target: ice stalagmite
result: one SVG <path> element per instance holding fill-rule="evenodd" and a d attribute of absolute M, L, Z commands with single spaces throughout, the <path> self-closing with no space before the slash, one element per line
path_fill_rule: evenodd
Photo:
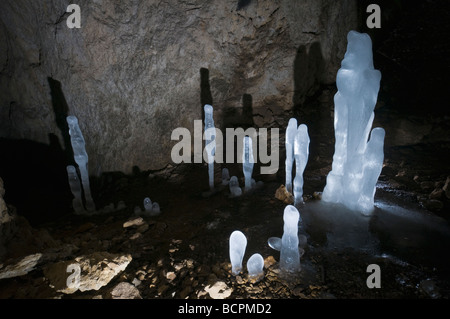
<path fill-rule="evenodd" d="M 287 191 L 292 193 L 292 171 L 294 160 L 294 145 L 295 139 L 297 132 L 297 121 L 295 118 L 291 118 L 288 123 L 285 135 L 286 161 L 285 159 L 285 172 L 286 176 L 285 185 Z"/>
<path fill-rule="evenodd" d="M 373 203 L 375 186 L 381 170 L 383 159 L 384 130 L 380 128 L 372 130 L 372 142 L 367 143 L 374 117 L 374 110 L 380 85 L 381 73 L 374 69 L 371 38 L 366 34 L 350 31 L 347 36 L 347 51 L 337 74 L 336 82 L 338 90 L 334 98 L 335 108 L 334 117 L 335 139 L 335 152 L 333 157 L 332 170 L 328 175 L 326 185 L 323 191 L 322 200 L 326 202 L 340 203 L 353 210 L 368 214 L 373 210 Z"/>
<path fill-rule="evenodd" d="M 294 179 L 293 196 L 294 194 L 294 205 L 297 205 L 303 203 L 303 173 L 307 163 L 309 155 L 309 146 L 310 140 L 307 127 L 305 124 L 301 124 L 298 128 L 296 132 L 294 144 L 294 154 L 296 169 L 296 175 Z"/>
<path fill-rule="evenodd" d="M 74 210 L 76 214 L 81 214 L 85 213 L 85 209 L 83 205 L 82 196 L 82 189 L 80 181 L 75 167 L 71 165 L 70 165 L 66 167 L 66 168 L 68 175 L 69 186 L 74 197 L 72 204 Z"/>
<path fill-rule="evenodd" d="M 238 275 L 242 270 L 242 263 L 246 248 L 247 244 L 247 240 L 244 234 L 240 231 L 235 230 L 230 236 L 229 243 L 229 252 L 232 269 L 232 275 Z"/>
<path fill-rule="evenodd" d="M 152 202 L 150 198 L 149 197 L 145 197 L 147 198 L 144 198 L 143 203 L 145 211 L 144 214 L 148 216 L 155 216 L 160 214 L 161 212 L 159 204 L 156 202 Z M 141 212 L 138 212 L 136 213 L 141 214 Z"/>
<path fill-rule="evenodd" d="M 374 197 L 376 189 L 376 183 L 381 172 L 383 165 L 384 154 L 383 149 L 385 132 L 383 128 L 374 128 L 371 133 L 365 154 L 363 168 L 363 182 L 361 186 L 361 193 L 358 200 L 358 206 L 365 212 L 370 212 L 374 206 Z"/>
<path fill-rule="evenodd" d="M 153 204 L 150 198 L 149 197 L 145 197 L 147 198 L 144 198 L 143 203 L 144 208 L 146 212 L 151 212 L 153 207 Z"/>
<path fill-rule="evenodd" d="M 93 212 L 96 210 L 94 202 L 91 195 L 88 170 L 88 157 L 87 153 L 85 149 L 85 141 L 81 131 L 78 124 L 78 119 L 74 116 L 69 116 L 66 118 L 69 128 L 69 133 L 71 137 L 71 142 L 74 154 L 74 159 L 77 164 L 79 168 L 86 204 L 86 208 L 88 212 Z"/>
<path fill-rule="evenodd" d="M 222 171 L 222 185 L 226 186 L 227 185 L 229 184 L 230 178 L 229 172 L 228 168 L 223 168 Z"/>
<path fill-rule="evenodd" d="M 256 282 L 260 280 L 264 275 L 264 269 L 263 271 L 264 264 L 264 260 L 262 256 L 258 253 L 255 253 L 248 259 L 247 264 L 248 275 L 250 280 L 254 282 Z"/>
<path fill-rule="evenodd" d="M 298 226 L 300 215 L 297 209 L 293 205 L 289 205 L 285 207 L 283 218 L 284 224 L 283 231 L 283 235 L 281 239 L 280 264 L 280 269 L 285 272 L 292 273 L 298 272 L 301 269 L 300 264 L 299 241 L 298 236 Z"/>
<path fill-rule="evenodd" d="M 216 135 L 213 117 L 213 107 L 207 103 L 204 107 L 205 118 L 204 122 L 205 128 L 204 126 L 205 132 L 204 131 L 205 138 L 205 150 L 207 154 L 207 158 L 209 179 L 209 184 L 211 192 L 214 188 L 214 160 L 216 148 L 216 143 L 215 139 Z"/>
<path fill-rule="evenodd" d="M 245 179 L 245 186 L 244 190 L 247 192 L 248 191 L 252 188 L 252 175 L 254 163 L 253 150 L 252 142 L 252 138 L 248 136 L 244 136 L 243 149 L 242 159 L 243 167 L 243 172 Z"/>
<path fill-rule="evenodd" d="M 242 195 L 242 190 L 239 184 L 238 178 L 236 176 L 232 176 L 229 181 L 229 188 L 231 196 L 232 197 L 237 197 Z"/>

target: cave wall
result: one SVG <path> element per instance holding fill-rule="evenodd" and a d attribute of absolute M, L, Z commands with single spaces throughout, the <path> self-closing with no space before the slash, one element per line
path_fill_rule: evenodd
<path fill-rule="evenodd" d="M 45 143 L 56 137 L 63 149 L 70 150 L 65 116 L 76 115 L 86 140 L 90 173 L 96 175 L 108 171 L 130 172 L 135 165 L 144 170 L 162 168 L 171 162 L 170 151 L 175 142 L 170 139 L 172 129 L 185 126 L 193 133 L 193 120 L 202 119 L 202 103 L 214 104 L 216 127 L 239 125 L 244 116 L 250 114 L 250 123 L 257 127 L 282 127 L 289 116 L 294 103 L 300 103 L 322 83 L 333 83 L 345 51 L 347 32 L 357 26 L 357 1 L 311 0 L 249 1 L 221 0 L 161 1 L 79 0 L 75 2 L 81 9 L 81 28 L 68 29 L 66 8 L 71 1 L 49 0 L 43 1 L 8 0 L 0 2 L 0 137 L 11 139 L 24 139 Z"/>

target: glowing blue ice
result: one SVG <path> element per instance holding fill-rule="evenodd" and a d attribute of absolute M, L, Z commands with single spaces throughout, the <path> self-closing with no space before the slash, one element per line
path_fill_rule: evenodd
<path fill-rule="evenodd" d="M 247 192 L 248 191 L 252 188 L 252 175 L 254 164 L 252 138 L 248 136 L 244 136 L 243 147 L 242 161 L 243 165 L 243 172 L 245 179 L 245 186 L 244 190 Z"/>
<path fill-rule="evenodd" d="M 340 203 L 353 210 L 359 211 L 365 214 L 370 214 L 374 207 L 373 203 L 376 183 L 382 168 L 383 160 L 384 129 L 376 128 L 372 130 L 371 140 L 367 143 L 374 116 L 374 110 L 380 85 L 381 73 L 373 67 L 372 45 L 370 37 L 366 34 L 350 31 L 347 37 L 348 42 L 347 51 L 337 74 L 336 82 L 338 90 L 334 98 L 335 106 L 334 118 L 335 138 L 335 152 L 333 157 L 332 170 L 328 175 L 326 185 L 323 191 L 322 200 L 326 202 Z"/>
<path fill-rule="evenodd" d="M 283 235 L 281 239 L 280 264 L 280 269 L 285 272 L 292 273 L 298 272 L 301 268 L 300 263 L 299 242 L 298 235 L 298 226 L 300 215 L 297 209 L 292 205 L 287 205 L 284 211 L 283 219 L 284 223 L 283 231 Z"/>
<path fill-rule="evenodd" d="M 264 264 L 264 260 L 262 256 L 258 253 L 255 253 L 248 259 L 247 264 L 248 275 L 250 280 L 255 282 L 261 280 L 264 275 L 264 269 L 263 271 Z"/>
<path fill-rule="evenodd" d="M 292 171 L 294 160 L 294 148 L 295 138 L 297 134 L 297 121 L 295 118 L 291 118 L 288 123 L 285 135 L 286 161 L 285 159 L 285 175 L 286 173 L 285 184 L 286 190 L 292 194 Z"/>
<path fill-rule="evenodd" d="M 207 158 L 209 179 L 209 185 L 211 192 L 214 188 L 214 160 L 216 148 L 216 143 L 215 139 L 216 135 L 214 124 L 213 115 L 213 107 L 207 103 L 204 107 L 205 118 L 204 122 L 205 128 L 204 126 L 205 132 L 205 150 L 207 154 Z"/>
<path fill-rule="evenodd" d="M 238 275 L 242 270 L 242 263 L 246 248 L 247 244 L 247 240 L 244 234 L 240 231 L 235 230 L 230 236 L 229 243 L 229 252 L 232 269 L 232 275 Z"/>
<path fill-rule="evenodd" d="M 294 154 L 296 169 L 296 175 L 294 179 L 293 196 L 294 194 L 294 205 L 297 205 L 303 203 L 303 184 L 304 180 L 303 177 L 303 173 L 307 163 L 309 155 L 309 146 L 310 140 L 307 127 L 305 124 L 301 124 L 298 128 L 296 132 L 294 143 Z"/>

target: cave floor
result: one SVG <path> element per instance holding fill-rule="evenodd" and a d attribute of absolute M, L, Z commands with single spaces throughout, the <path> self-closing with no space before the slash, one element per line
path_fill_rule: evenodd
<path fill-rule="evenodd" d="M 298 275 L 284 276 L 278 269 L 279 252 L 268 247 L 267 238 L 274 236 L 281 237 L 283 226 L 282 216 L 286 204 L 275 198 L 275 192 L 282 183 L 282 173 L 272 176 L 260 176 L 265 184 L 238 198 L 230 198 L 228 187 L 217 185 L 215 194 L 207 194 L 207 168 L 203 163 L 176 167 L 157 173 L 142 173 L 120 178 L 109 177 L 109 189 L 104 182 L 93 180 L 93 188 L 103 187 L 96 200 L 98 206 L 123 200 L 127 207 L 110 213 L 91 216 L 81 216 L 68 213 L 38 226 L 47 230 L 58 247 L 71 246 L 70 252 L 59 259 L 68 259 L 101 251 L 117 254 L 129 254 L 133 257 L 128 267 L 105 286 L 97 290 L 64 294 L 53 290 L 43 271 L 44 264 L 38 265 L 34 270 L 23 276 L 0 280 L 0 298 L 112 298 L 112 288 L 122 282 L 134 283 L 143 299 L 164 298 L 200 299 L 213 297 L 206 291 L 218 282 L 225 285 L 214 297 L 262 299 L 373 298 L 448 298 L 450 290 L 449 262 L 447 255 L 450 244 L 450 234 L 447 220 L 422 208 L 415 193 L 398 189 L 398 184 L 386 175 L 381 175 L 376 194 L 376 208 L 372 216 L 367 217 L 349 212 L 339 207 L 324 205 L 311 194 L 324 188 L 324 168 L 305 171 L 305 205 L 299 208 L 302 219 L 300 230 L 309 239 L 301 260 L 302 269 Z M 240 230 L 246 235 L 248 243 L 243 263 L 244 271 L 240 276 L 231 276 L 228 252 L 228 239 L 233 230 Z M 146 195 L 160 204 L 162 214 L 143 218 L 147 227 L 123 227 L 124 223 L 133 218 L 134 208 Z M 264 278 L 255 284 L 248 281 L 245 265 L 252 253 L 260 253 L 265 259 Z M 366 272 L 369 264 L 378 264 L 381 270 L 381 288 L 368 288 L 366 282 L 371 273 Z M 38 244 L 28 252 L 40 252 Z M 238 172 L 230 168 L 231 175 Z M 61 261 L 54 258 L 50 262 Z"/>

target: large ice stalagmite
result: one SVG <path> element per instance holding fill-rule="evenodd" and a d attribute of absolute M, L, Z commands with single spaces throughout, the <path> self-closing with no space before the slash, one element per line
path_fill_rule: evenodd
<path fill-rule="evenodd" d="M 76 171 L 76 168 L 72 165 L 68 165 L 66 168 L 68 176 L 69 185 L 74 198 L 72 201 L 72 205 L 75 213 L 77 214 L 81 214 L 85 213 L 85 210 L 82 199 L 82 189 L 81 185 L 80 180 Z"/>
<path fill-rule="evenodd" d="M 336 82 L 338 90 L 334 97 L 335 109 L 334 115 L 335 141 L 335 152 L 333 157 L 332 170 L 328 175 L 326 185 L 323 191 L 322 200 L 326 202 L 340 203 L 353 210 L 357 210 L 368 215 L 374 208 L 373 203 L 375 185 L 380 174 L 383 161 L 384 130 L 380 128 L 374 129 L 372 135 L 373 142 L 367 143 L 374 117 L 374 110 L 380 86 L 381 74 L 373 65 L 372 45 L 370 37 L 366 34 L 350 31 L 347 36 L 348 43 L 347 51 L 337 74 Z M 369 165 L 367 161 L 372 161 Z"/>
<path fill-rule="evenodd" d="M 216 143 L 215 139 L 216 135 L 213 117 L 213 107 L 207 103 L 204 107 L 205 118 L 204 122 L 205 128 L 204 126 L 205 132 L 205 150 L 207 154 L 207 157 L 210 190 L 214 190 L 214 160 L 216 148 Z"/>
<path fill-rule="evenodd" d="M 291 118 L 288 123 L 285 135 L 286 161 L 285 159 L 285 172 L 286 176 L 285 181 L 285 187 L 288 192 L 292 192 L 292 171 L 294 160 L 294 147 L 295 139 L 297 132 L 297 121 L 295 118 Z"/>
<path fill-rule="evenodd" d="M 242 161 L 243 165 L 243 172 L 245 179 L 245 185 L 244 189 L 245 191 L 249 191 L 252 187 L 252 175 L 254 164 L 252 138 L 248 136 L 244 136 L 243 147 Z"/>
<path fill-rule="evenodd" d="M 287 205 L 284 211 L 283 219 L 284 223 L 283 231 L 283 235 L 281 239 L 280 264 L 280 269 L 285 272 L 292 273 L 297 272 L 301 270 L 300 261 L 299 245 L 298 230 L 298 226 L 300 215 L 297 209 L 292 205 Z"/>
<path fill-rule="evenodd" d="M 297 205 L 303 203 L 303 173 L 307 163 L 309 155 L 309 148 L 310 140 L 307 127 L 305 124 L 301 124 L 297 129 L 294 141 L 294 154 L 296 169 L 296 174 L 294 180 L 293 194 L 294 196 L 294 205 Z"/>
<path fill-rule="evenodd" d="M 242 263 L 246 248 L 247 244 L 247 240 L 244 234 L 240 231 L 237 230 L 232 232 L 229 239 L 229 250 L 230 260 L 232 268 L 232 275 L 238 275 L 242 270 Z"/>
<path fill-rule="evenodd" d="M 96 210 L 94 202 L 91 195 L 90 184 L 89 180 L 88 167 L 88 156 L 85 147 L 85 141 L 82 133 L 79 127 L 78 123 L 78 119 L 74 116 L 69 116 L 66 118 L 69 128 L 69 133 L 71 137 L 71 142 L 74 155 L 74 159 L 77 164 L 79 168 L 86 204 L 86 208 L 88 212 L 93 212 Z"/>

